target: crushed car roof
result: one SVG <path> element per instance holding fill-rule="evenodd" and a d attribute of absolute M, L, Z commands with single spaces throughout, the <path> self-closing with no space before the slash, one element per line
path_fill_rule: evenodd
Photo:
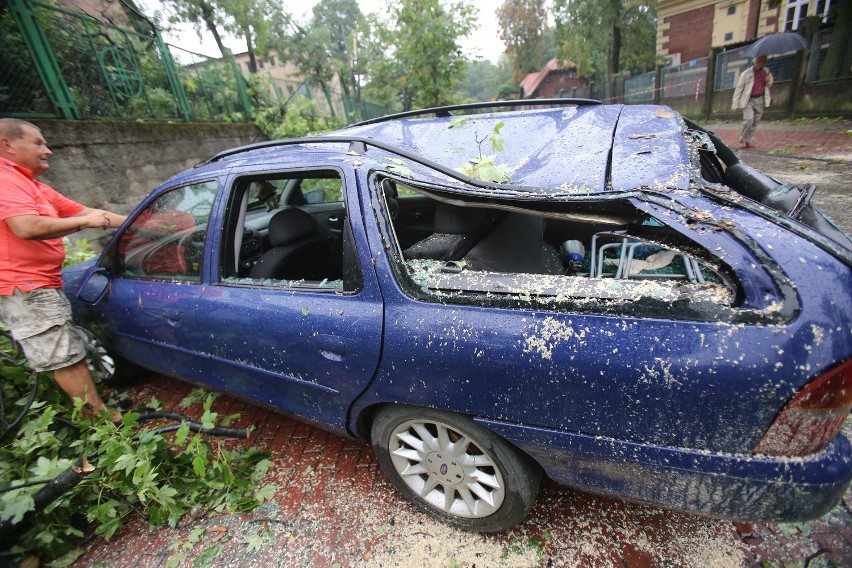
<path fill-rule="evenodd" d="M 538 188 L 551 188 L 554 193 L 576 192 L 585 194 L 642 189 L 685 189 L 689 187 L 690 163 L 684 124 L 679 115 L 667 107 L 652 105 L 573 105 L 560 108 L 546 108 L 472 115 L 456 121 L 452 117 L 408 118 L 357 125 L 332 133 L 368 138 L 387 143 L 454 170 L 480 153 L 492 154 L 489 142 L 477 143 L 489 136 L 500 123 L 499 136 L 505 145 L 497 154 L 497 162 L 507 164 L 511 170 L 510 184 Z"/>
<path fill-rule="evenodd" d="M 691 167 L 687 128 L 681 116 L 667 107 L 655 105 L 602 105 L 595 101 L 536 100 L 532 101 L 504 101 L 499 105 L 510 110 L 453 116 L 447 110 L 475 108 L 477 104 L 409 112 L 393 115 L 310 137 L 263 142 L 222 152 L 201 165 L 229 158 L 238 160 L 248 158 L 245 152 L 252 152 L 255 159 L 267 153 L 271 160 L 284 146 L 326 144 L 333 151 L 332 143 L 350 143 L 348 154 L 364 154 L 370 146 L 383 152 L 365 154 L 366 161 L 373 157 L 391 172 L 399 173 L 399 165 L 405 165 L 407 177 L 440 184 L 450 183 L 489 189 L 548 197 L 590 196 L 642 190 L 672 190 L 689 188 Z M 461 167 L 477 156 L 495 154 L 497 163 L 509 166 L 510 180 L 504 183 L 477 181 L 461 173 Z M 488 139 L 496 130 L 503 147 L 496 152 Z M 514 109 L 520 105 L 533 108 Z M 543 103 L 549 108 L 536 108 Z"/>

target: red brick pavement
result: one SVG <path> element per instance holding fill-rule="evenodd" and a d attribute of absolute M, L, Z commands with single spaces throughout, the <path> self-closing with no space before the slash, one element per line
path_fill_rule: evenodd
<path fill-rule="evenodd" d="M 520 526 L 499 535 L 476 535 L 450 528 L 417 511 L 388 486 L 367 443 L 345 439 L 222 395 L 212 409 L 221 413 L 241 412 L 237 426 L 257 425 L 249 441 L 227 441 L 231 444 L 263 445 L 272 451 L 274 465 L 265 482 L 277 485 L 276 497 L 249 514 L 216 516 L 186 521 L 180 527 L 149 532 L 142 519 L 134 519 L 109 543 L 98 537 L 89 542 L 74 567 L 157 568 L 166 566 L 263 567 L 432 567 L 598 567 L 603 568 L 809 566 L 852 566 L 852 494 L 828 515 L 811 523 L 780 525 L 737 523 L 687 515 L 579 492 L 546 482 L 530 515 Z M 150 381 L 127 391 L 137 405 L 146 405 L 153 394 L 167 407 L 173 409 L 190 390 L 187 384 L 155 376 Z M 205 527 L 204 541 L 193 545 L 187 541 L 190 529 Z M 183 411 L 191 416 L 200 415 L 200 408 Z M 186 556 L 176 563 L 178 552 Z"/>
<path fill-rule="evenodd" d="M 763 152 L 786 156 L 795 156 L 852 161 L 852 120 L 829 120 L 822 119 L 805 121 L 764 121 L 759 124 L 753 143 L 754 148 L 741 150 L 746 153 L 755 152 Z M 701 125 L 717 134 L 724 143 L 736 151 L 740 151 L 738 142 L 741 126 L 739 122 L 719 123 L 701 123 Z"/>

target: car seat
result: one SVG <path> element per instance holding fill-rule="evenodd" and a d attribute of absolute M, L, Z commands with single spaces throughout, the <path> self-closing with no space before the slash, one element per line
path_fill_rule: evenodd
<path fill-rule="evenodd" d="M 434 233 L 403 251 L 403 255 L 407 260 L 420 259 L 428 259 L 442 261 L 449 261 L 460 260 L 481 238 L 503 213 L 498 211 L 486 209 L 454 206 L 443 202 L 438 202 L 435 207 L 434 220 Z"/>
<path fill-rule="evenodd" d="M 475 270 L 509 273 L 522 273 L 560 275 L 565 272 L 557 249 L 543 240 L 545 219 L 539 216 L 514 213 L 509 213 L 463 257 L 470 269 Z"/>
<path fill-rule="evenodd" d="M 330 240 L 320 233 L 316 220 L 309 213 L 297 208 L 289 208 L 276 213 L 271 219 L 269 225 L 269 240 L 271 248 L 264 253 L 252 268 L 249 277 L 255 279 L 321 280 L 330 276 L 333 272 Z"/>

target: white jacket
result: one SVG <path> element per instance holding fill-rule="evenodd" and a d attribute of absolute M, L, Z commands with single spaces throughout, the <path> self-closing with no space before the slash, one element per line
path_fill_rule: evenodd
<path fill-rule="evenodd" d="M 732 101 L 732 110 L 745 108 L 751 96 L 750 94 L 754 83 L 754 67 L 751 66 L 742 72 L 738 78 Z M 770 71 L 765 67 L 761 69 L 766 74 L 764 93 L 764 103 L 765 107 L 769 107 L 771 102 L 770 89 L 773 83 L 773 77 Z"/>

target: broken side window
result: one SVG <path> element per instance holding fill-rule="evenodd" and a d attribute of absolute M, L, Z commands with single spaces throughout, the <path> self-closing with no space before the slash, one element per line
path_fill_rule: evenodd
<path fill-rule="evenodd" d="M 234 182 L 224 230 L 225 236 L 222 252 L 222 282 L 228 284 L 336 291 L 345 290 L 343 271 L 345 212 L 341 174 L 333 170 L 313 172 L 286 172 L 241 177 Z"/>
<path fill-rule="evenodd" d="M 733 279 L 711 263 L 712 255 L 702 251 L 681 234 L 626 202 L 612 203 L 610 211 L 578 205 L 577 211 L 534 212 L 506 203 L 465 201 L 387 179 L 379 182 L 391 220 L 392 239 L 396 246 L 398 264 L 405 268 L 398 273 L 409 283 L 408 289 L 428 300 L 498 303 L 505 301 L 553 305 L 596 302 L 610 305 L 648 301 L 656 306 L 706 303 L 718 306 L 734 306 L 737 296 Z"/>

